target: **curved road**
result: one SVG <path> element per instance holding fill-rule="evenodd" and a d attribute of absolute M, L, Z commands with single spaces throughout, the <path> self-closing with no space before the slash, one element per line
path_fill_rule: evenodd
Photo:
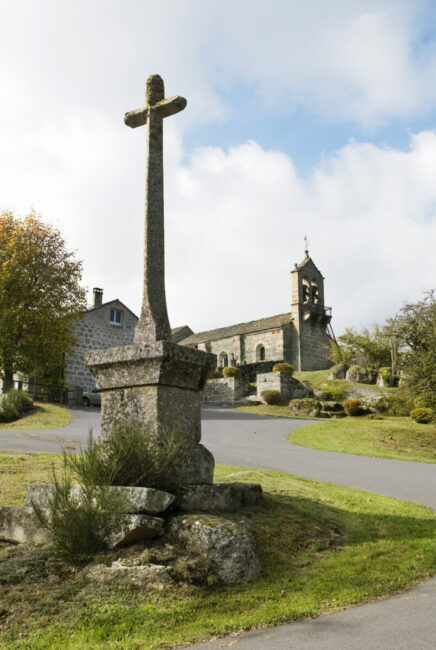
<path fill-rule="evenodd" d="M 308 421 L 266 417 L 236 412 L 227 408 L 207 406 L 202 412 L 202 441 L 213 453 L 217 462 L 286 472 L 302 477 L 339 484 L 418 503 L 436 509 L 436 465 L 373 458 L 313 450 L 291 445 L 285 440 L 287 434 L 307 424 Z M 295 623 L 235 637 L 220 639 L 200 645 L 204 650 L 236 646 L 238 650 L 315 650 L 324 649 L 411 650 L 429 650 L 436 647 L 436 577 L 413 589 L 391 598 L 300 623 Z M 63 446 L 71 447 L 86 443 L 90 427 L 96 437 L 100 431 L 100 412 L 94 409 L 74 409 L 71 423 L 62 429 L 39 431 L 0 431 L 0 451 L 38 453 L 58 453 Z"/>

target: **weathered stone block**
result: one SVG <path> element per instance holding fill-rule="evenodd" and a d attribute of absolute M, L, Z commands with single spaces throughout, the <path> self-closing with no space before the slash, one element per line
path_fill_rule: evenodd
<path fill-rule="evenodd" d="M 114 486 L 111 489 L 121 495 L 125 502 L 125 513 L 134 514 L 159 514 L 165 511 L 175 500 L 175 496 L 167 492 L 152 488 L 120 486 Z M 29 484 L 26 499 L 26 506 L 31 506 L 32 503 L 41 508 L 47 508 L 51 497 L 53 493 L 53 484 Z M 76 499 L 80 500 L 82 493 L 82 488 L 78 485 L 72 485 L 70 494 Z"/>
<path fill-rule="evenodd" d="M 171 520 L 166 534 L 170 540 L 181 543 L 186 547 L 187 551 L 195 551 L 211 562 L 211 570 L 224 584 L 236 584 L 254 581 L 260 572 L 260 563 L 257 555 L 255 542 L 243 525 L 211 515 L 182 515 Z"/>
<path fill-rule="evenodd" d="M 212 485 L 187 485 L 182 487 L 178 495 L 177 506 L 180 510 L 187 512 L 214 512 L 225 511 L 234 512 L 245 506 L 258 503 L 262 498 L 262 489 L 259 484 L 241 483 L 216 483 Z"/>
<path fill-rule="evenodd" d="M 168 568 L 161 565 L 149 565 L 125 566 L 119 559 L 110 566 L 102 564 L 92 565 L 86 568 L 83 573 L 88 580 L 101 584 L 112 586 L 113 584 L 122 585 L 132 585 L 150 588 L 161 589 L 171 582 Z"/>
<path fill-rule="evenodd" d="M 146 515 L 131 514 L 123 516 L 123 521 L 119 531 L 110 535 L 106 541 L 107 547 L 111 549 L 136 543 L 162 534 L 163 528 L 163 519 Z"/>
<path fill-rule="evenodd" d="M 346 374 L 349 367 L 347 364 L 337 364 L 331 368 L 331 370 L 328 376 L 329 381 L 330 380 L 343 380 L 346 378 Z"/>
<path fill-rule="evenodd" d="M 17 543 L 45 543 L 51 541 L 51 536 L 48 530 L 41 527 L 39 521 L 31 507 L 0 506 L 0 540 Z M 49 517 L 48 510 L 43 513 Z"/>

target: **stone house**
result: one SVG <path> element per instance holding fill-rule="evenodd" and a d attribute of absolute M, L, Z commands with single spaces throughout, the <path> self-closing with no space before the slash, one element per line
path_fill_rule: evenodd
<path fill-rule="evenodd" d="M 219 368 L 229 365 L 251 364 L 263 361 L 283 361 L 291 363 L 296 370 L 317 370 L 327 368 L 331 365 L 328 355 L 332 333 L 330 326 L 331 316 L 331 308 L 324 306 L 324 279 L 307 252 L 301 264 L 296 264 L 292 272 L 292 292 L 291 311 L 278 315 L 216 329 L 193 334 L 179 340 L 180 344 L 216 354 Z"/>
<path fill-rule="evenodd" d="M 134 332 L 138 317 L 118 299 L 103 303 L 103 290 L 99 288 L 93 288 L 93 306 L 83 313 L 82 319 L 73 325 L 73 332 L 78 342 L 73 351 L 66 359 L 64 370 L 65 384 L 71 388 L 78 386 L 84 391 L 92 391 L 95 387 L 95 379 L 84 363 L 84 355 L 87 351 L 105 348 L 126 346 L 133 344 Z"/>

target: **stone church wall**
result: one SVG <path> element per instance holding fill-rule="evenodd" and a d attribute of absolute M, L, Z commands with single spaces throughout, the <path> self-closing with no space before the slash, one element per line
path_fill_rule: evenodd
<path fill-rule="evenodd" d="M 90 350 L 124 346 L 133 344 L 134 331 L 137 319 L 130 311 L 126 310 L 122 304 L 117 301 L 113 301 L 94 310 L 85 313 L 82 319 L 73 325 L 73 332 L 78 341 L 71 355 L 67 357 L 64 373 L 66 384 L 71 388 L 79 386 L 85 391 L 92 391 L 95 387 L 95 379 L 84 363 L 84 353 Z M 110 323 L 110 308 L 122 311 L 122 326 L 117 326 Z"/>
<path fill-rule="evenodd" d="M 278 361 L 283 360 L 284 356 L 284 344 L 283 329 L 274 330 L 258 333 L 249 334 L 245 335 L 245 363 L 254 363 L 261 360 L 257 358 L 257 350 L 259 346 L 263 346 L 265 349 L 265 360 Z"/>
<path fill-rule="evenodd" d="M 332 364 L 328 357 L 330 346 L 330 340 L 326 333 L 325 328 L 319 321 L 314 321 L 310 320 L 301 324 L 300 340 L 301 352 L 301 367 L 305 370 L 317 370 L 329 368 Z"/>

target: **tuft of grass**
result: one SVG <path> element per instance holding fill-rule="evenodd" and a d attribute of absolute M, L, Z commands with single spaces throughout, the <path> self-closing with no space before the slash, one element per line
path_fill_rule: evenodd
<path fill-rule="evenodd" d="M 405 417 L 389 417 L 379 420 L 358 417 L 338 420 L 332 420 L 325 423 L 304 427 L 290 434 L 288 438 L 293 444 L 323 450 L 360 455 L 428 463 L 436 463 L 436 425 L 423 425 L 412 421 Z"/>
<path fill-rule="evenodd" d="M 116 648 L 131 650 L 138 648 L 172 648 L 240 630 L 250 630 L 319 615 L 401 591 L 436 572 L 436 514 L 428 508 L 343 487 L 296 478 L 282 473 L 233 467 L 217 467 L 215 477 L 217 481 L 237 481 L 260 482 L 265 494 L 263 503 L 247 508 L 230 518 L 237 520 L 244 518 L 256 538 L 262 565 L 262 574 L 255 583 L 236 586 L 199 585 L 178 582 L 164 591 L 146 591 L 133 587 L 102 586 L 89 584 L 77 570 L 53 557 L 48 549 L 25 546 L 0 545 L 0 646 L 11 648 Z M 100 555 L 98 562 L 110 562 L 119 557 L 130 563 L 142 563 L 151 552 L 139 546 Z M 38 459 L 42 474 L 51 468 L 48 460 Z M 28 463 L 22 474 L 22 483 L 27 484 Z M 0 456 L 0 468 L 6 459 Z"/>
<path fill-rule="evenodd" d="M 35 402 L 32 411 L 15 421 L 7 423 L 0 423 L 0 429 L 12 430 L 17 429 L 23 430 L 30 429 L 54 429 L 63 427 L 70 423 L 71 416 L 65 407 L 47 403 L 39 403 Z"/>

